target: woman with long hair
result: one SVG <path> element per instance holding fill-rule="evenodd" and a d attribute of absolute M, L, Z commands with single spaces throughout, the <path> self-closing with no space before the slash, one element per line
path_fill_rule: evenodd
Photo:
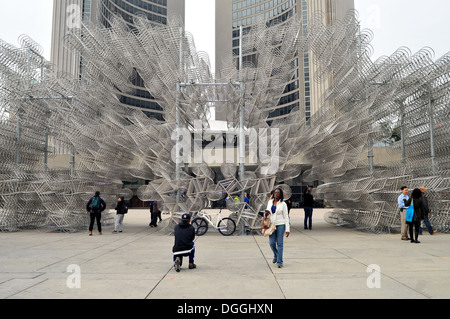
<path fill-rule="evenodd" d="M 268 203 L 265 212 L 265 217 L 270 217 L 271 224 L 275 226 L 273 233 L 269 237 L 269 243 L 272 250 L 274 254 L 273 263 L 277 263 L 279 269 L 283 267 L 283 250 L 284 242 L 283 244 L 284 235 L 289 236 L 290 232 L 290 228 L 288 210 L 287 206 L 283 199 L 283 193 L 282 189 L 278 188 L 274 190 L 273 199 L 271 198 Z"/>
<path fill-rule="evenodd" d="M 412 204 L 414 208 L 414 212 L 413 216 L 412 221 L 406 221 L 409 226 L 409 232 L 411 240 L 411 243 L 421 243 L 418 240 L 420 225 L 421 221 L 424 220 L 425 212 L 424 205 L 422 199 L 422 193 L 419 188 L 415 188 L 412 192 L 411 196 L 408 200 L 404 199 L 405 206 L 408 207 Z M 414 225 L 415 236 L 413 238 L 413 227 Z"/>

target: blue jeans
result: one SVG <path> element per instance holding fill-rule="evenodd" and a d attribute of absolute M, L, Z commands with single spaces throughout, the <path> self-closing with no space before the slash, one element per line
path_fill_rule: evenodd
<path fill-rule="evenodd" d="M 425 214 L 424 218 L 424 222 L 431 236 L 433 233 L 433 228 L 429 220 L 428 215 L 429 214 Z M 422 227 L 420 227 L 419 230 L 419 234 L 422 234 Z"/>
<path fill-rule="evenodd" d="M 285 231 L 285 225 L 281 225 L 283 226 L 276 226 L 276 228 L 272 235 L 269 236 L 269 243 L 272 250 L 274 254 L 274 258 L 279 266 L 283 266 L 283 258 L 282 260 L 283 252 L 283 242 Z"/>
<path fill-rule="evenodd" d="M 182 263 L 183 257 L 189 257 L 189 263 L 194 263 L 195 251 L 195 247 L 193 242 L 193 248 L 190 253 L 181 254 L 177 255 L 173 255 L 173 261 L 175 261 L 176 257 L 180 257 Z"/>
<path fill-rule="evenodd" d="M 311 229 L 312 225 L 312 220 L 313 208 L 311 207 L 304 207 L 305 216 L 304 221 L 304 228 L 307 229 L 307 228 Z M 308 222 L 309 220 L 309 227 L 307 226 Z"/>

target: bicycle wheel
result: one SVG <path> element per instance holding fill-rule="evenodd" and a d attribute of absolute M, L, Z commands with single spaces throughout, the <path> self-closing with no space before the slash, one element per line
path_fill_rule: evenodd
<path fill-rule="evenodd" d="M 194 227 L 196 235 L 198 236 L 202 236 L 203 235 L 207 232 L 208 228 L 208 224 L 207 221 L 200 217 L 199 217 L 192 220 L 192 226 Z"/>
<path fill-rule="evenodd" d="M 236 225 L 233 219 L 227 217 L 220 220 L 220 221 L 218 224 L 218 229 L 221 234 L 225 236 L 229 236 L 233 234 L 235 232 L 236 226 Z"/>

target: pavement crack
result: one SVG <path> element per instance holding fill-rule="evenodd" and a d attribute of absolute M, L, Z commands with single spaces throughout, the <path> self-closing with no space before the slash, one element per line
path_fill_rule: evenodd
<path fill-rule="evenodd" d="M 283 297 L 283 299 L 287 299 L 287 298 L 276 277 L 276 275 L 273 271 L 273 269 L 265 257 L 261 247 L 256 239 L 254 235 L 252 235 L 253 239 L 254 239 L 255 243 L 259 250 L 262 256 L 265 261 L 267 266 L 272 274 L 273 277 Z"/>

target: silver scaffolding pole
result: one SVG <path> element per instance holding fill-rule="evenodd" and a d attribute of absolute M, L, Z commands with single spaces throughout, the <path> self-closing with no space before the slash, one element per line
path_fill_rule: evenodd
<path fill-rule="evenodd" d="M 180 136 L 181 114 L 181 77 L 180 81 L 177 85 L 177 90 L 176 113 L 176 181 L 178 185 L 180 178 L 181 163 L 180 148 L 181 150 L 180 143 Z M 180 37 L 179 60 L 179 65 L 180 77 L 183 70 L 183 27 L 180 27 L 179 31 L 180 33 Z M 176 198 L 176 206 L 179 211 L 180 194 L 180 191 L 181 190 L 177 189 Z"/>
<path fill-rule="evenodd" d="M 239 82 L 241 93 L 241 101 L 239 110 L 240 114 L 239 131 L 239 180 L 242 181 L 244 180 L 245 166 L 245 133 L 244 129 L 245 119 L 244 117 L 245 113 L 245 85 L 243 81 L 243 76 L 242 72 L 243 64 L 243 44 L 242 46 L 243 38 L 243 29 L 240 25 L 240 30 L 239 53 Z M 244 200 L 244 190 L 242 190 L 241 198 Z"/>

